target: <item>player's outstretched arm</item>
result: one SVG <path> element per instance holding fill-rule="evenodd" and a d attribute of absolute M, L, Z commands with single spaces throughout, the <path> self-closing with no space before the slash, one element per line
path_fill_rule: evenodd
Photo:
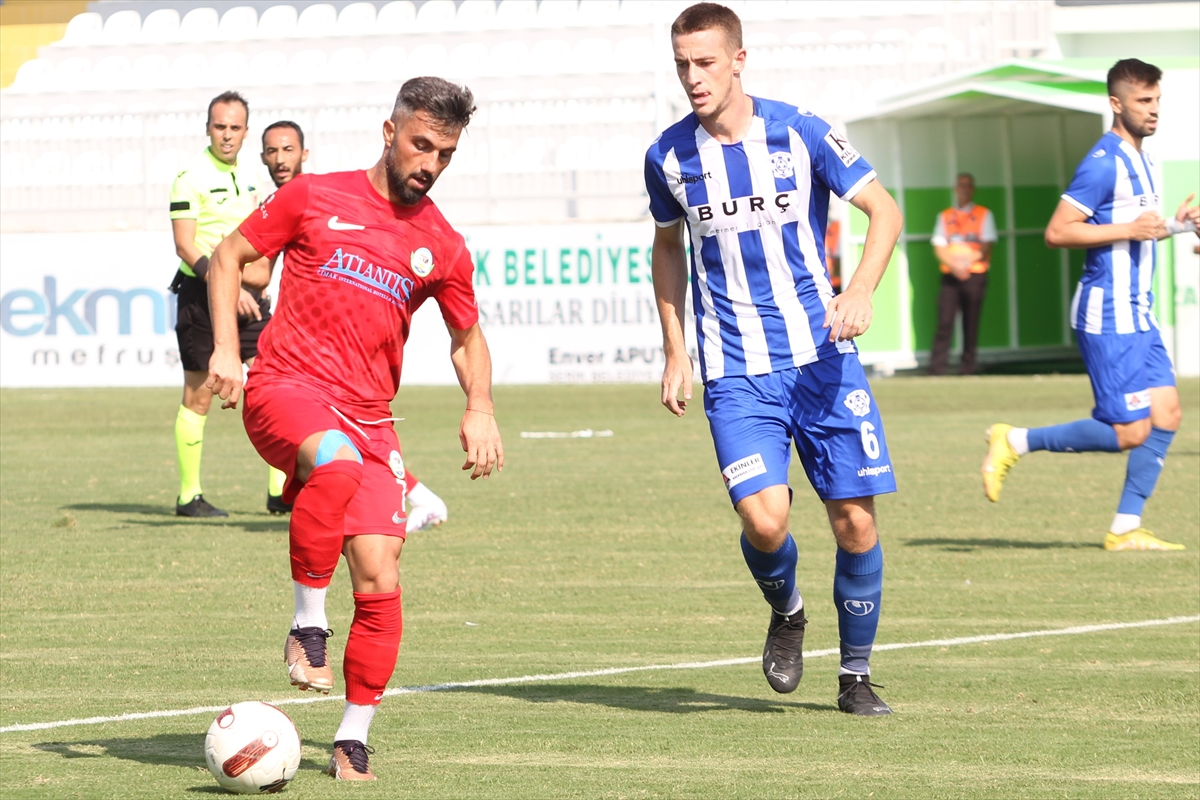
<path fill-rule="evenodd" d="M 243 378 L 237 317 L 242 278 L 243 265 L 256 261 L 262 257 L 237 229 L 219 244 L 211 257 L 207 276 L 210 311 L 213 330 L 214 350 L 209 362 L 209 375 L 205 385 L 223 400 L 222 408 L 236 408 L 241 393 Z"/>
<path fill-rule="evenodd" d="M 1045 243 L 1050 248 L 1086 249 L 1129 240 L 1142 241 L 1160 239 L 1168 235 L 1164 219 L 1156 211 L 1146 211 L 1132 222 L 1096 225 L 1088 223 L 1089 215 L 1075 205 L 1064 199 L 1059 202 L 1045 231 Z"/>
<path fill-rule="evenodd" d="M 493 470 L 502 471 L 505 462 L 501 437 L 495 420 L 491 389 L 491 361 L 488 345 L 480 327 L 477 323 L 462 331 L 447 325 L 451 338 L 451 360 L 467 401 L 459 432 L 461 445 L 467 456 L 462 470 L 471 470 L 471 479 L 488 478 Z"/>
<path fill-rule="evenodd" d="M 867 332 L 873 317 L 872 298 L 889 262 L 903 225 L 903 217 L 895 201 L 878 180 L 872 180 L 849 201 L 868 216 L 869 222 L 862 258 L 849 284 L 843 292 L 831 299 L 827 306 L 823 327 L 830 329 L 830 341 L 847 341 Z"/>
<path fill-rule="evenodd" d="M 676 416 L 683 416 L 692 397 L 693 369 L 690 356 L 687 352 L 684 330 L 684 320 L 687 280 L 686 250 L 684 243 L 684 223 L 682 219 L 670 225 L 656 228 L 651 261 L 654 290 L 662 328 L 665 363 L 661 386 L 661 403 Z"/>

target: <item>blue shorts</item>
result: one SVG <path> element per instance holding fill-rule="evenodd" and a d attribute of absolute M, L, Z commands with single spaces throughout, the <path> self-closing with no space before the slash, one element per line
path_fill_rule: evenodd
<path fill-rule="evenodd" d="M 1092 384 L 1095 403 L 1092 415 L 1096 420 L 1109 424 L 1122 424 L 1148 418 L 1150 414 L 1150 388 L 1176 385 L 1173 366 L 1163 343 L 1159 329 L 1154 327 L 1147 331 L 1141 331 L 1130 334 L 1090 334 L 1084 331 L 1076 330 L 1077 343 Z"/>
<path fill-rule="evenodd" d="M 704 403 L 721 473 L 733 503 L 773 485 L 787 485 L 792 441 L 810 482 L 822 500 L 854 498 L 894 492 L 896 486 L 880 416 L 857 354 L 844 354 L 796 368 L 755 376 L 732 376 L 712 380 L 705 385 Z"/>

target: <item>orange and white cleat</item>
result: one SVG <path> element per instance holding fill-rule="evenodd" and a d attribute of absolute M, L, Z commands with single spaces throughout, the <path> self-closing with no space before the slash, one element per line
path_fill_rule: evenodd
<path fill-rule="evenodd" d="M 328 694 L 333 687 L 333 674 L 328 662 L 326 640 L 334 632 L 317 627 L 292 628 L 285 642 L 285 658 L 291 683 L 303 691 L 312 690 Z"/>
<path fill-rule="evenodd" d="M 335 742 L 327 773 L 339 780 L 364 781 L 371 781 L 376 780 L 376 776 L 370 771 L 369 762 L 369 755 L 374 754 L 374 749 L 356 740 L 340 740 Z"/>

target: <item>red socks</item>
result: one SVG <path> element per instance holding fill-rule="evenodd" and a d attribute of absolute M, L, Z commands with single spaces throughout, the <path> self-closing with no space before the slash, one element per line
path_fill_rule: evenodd
<path fill-rule="evenodd" d="M 347 701 L 359 705 L 376 705 L 381 701 L 385 688 L 395 669 L 402 633 L 402 614 L 401 591 L 398 587 L 394 592 L 378 594 L 354 593 L 355 612 L 345 651 L 343 665 Z"/>
<path fill-rule="evenodd" d="M 316 588 L 328 587 L 336 567 L 343 547 L 346 508 L 361 484 L 363 468 L 358 461 L 338 459 L 320 466 L 313 470 L 295 500 L 290 523 L 290 547 L 293 581 Z"/>

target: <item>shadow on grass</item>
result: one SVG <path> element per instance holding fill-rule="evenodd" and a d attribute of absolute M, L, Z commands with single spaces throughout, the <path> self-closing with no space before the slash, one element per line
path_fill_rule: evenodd
<path fill-rule="evenodd" d="M 500 686 L 468 687 L 452 690 L 508 697 L 534 703 L 573 703 L 599 705 L 626 710 L 684 714 L 732 710 L 776 714 L 800 708 L 816 711 L 838 711 L 835 704 L 804 703 L 702 693 L 689 688 L 665 688 L 632 686 L 622 687 L 584 684 L 559 686 Z"/>
<path fill-rule="evenodd" d="M 270 515 L 265 512 L 250 512 L 257 517 L 265 517 L 265 519 L 250 521 L 242 521 L 237 518 L 251 515 L 234 511 L 234 518 L 214 518 L 194 519 L 177 517 L 172 507 L 143 504 L 115 503 L 79 503 L 61 506 L 61 510 L 72 511 L 96 511 L 117 514 L 137 514 L 156 517 L 165 517 L 170 518 L 165 520 L 125 519 L 123 523 L 145 527 L 174 527 L 184 525 L 203 525 L 223 527 L 235 527 L 250 533 L 273 532 L 287 532 L 289 519 L 285 516 Z"/>
<path fill-rule="evenodd" d="M 188 734 L 161 734 L 145 738 L 129 738 L 97 739 L 81 741 L 56 741 L 33 743 L 32 747 L 44 752 L 56 754 L 67 759 L 116 758 L 155 766 L 170 766 L 207 771 L 204 755 L 205 733 Z M 328 762 L 310 758 L 303 758 L 299 768 L 303 770 L 325 770 Z M 314 744 L 309 741 L 308 745 L 329 750 L 333 745 Z M 204 787 L 196 787 L 191 791 L 209 791 Z"/>
<path fill-rule="evenodd" d="M 985 548 L 996 549 L 1029 549 L 1036 550 L 1059 549 L 1102 549 L 1103 545 L 1097 542 L 1052 541 L 1046 542 L 992 538 L 921 538 L 907 540 L 904 546 L 935 547 L 954 552 L 967 552 Z"/>
<path fill-rule="evenodd" d="M 62 510 L 81 511 L 97 511 L 113 513 L 140 514 L 154 516 L 174 516 L 174 510 L 168 506 L 162 505 L 133 504 L 129 503 L 78 503 L 62 506 Z"/>

